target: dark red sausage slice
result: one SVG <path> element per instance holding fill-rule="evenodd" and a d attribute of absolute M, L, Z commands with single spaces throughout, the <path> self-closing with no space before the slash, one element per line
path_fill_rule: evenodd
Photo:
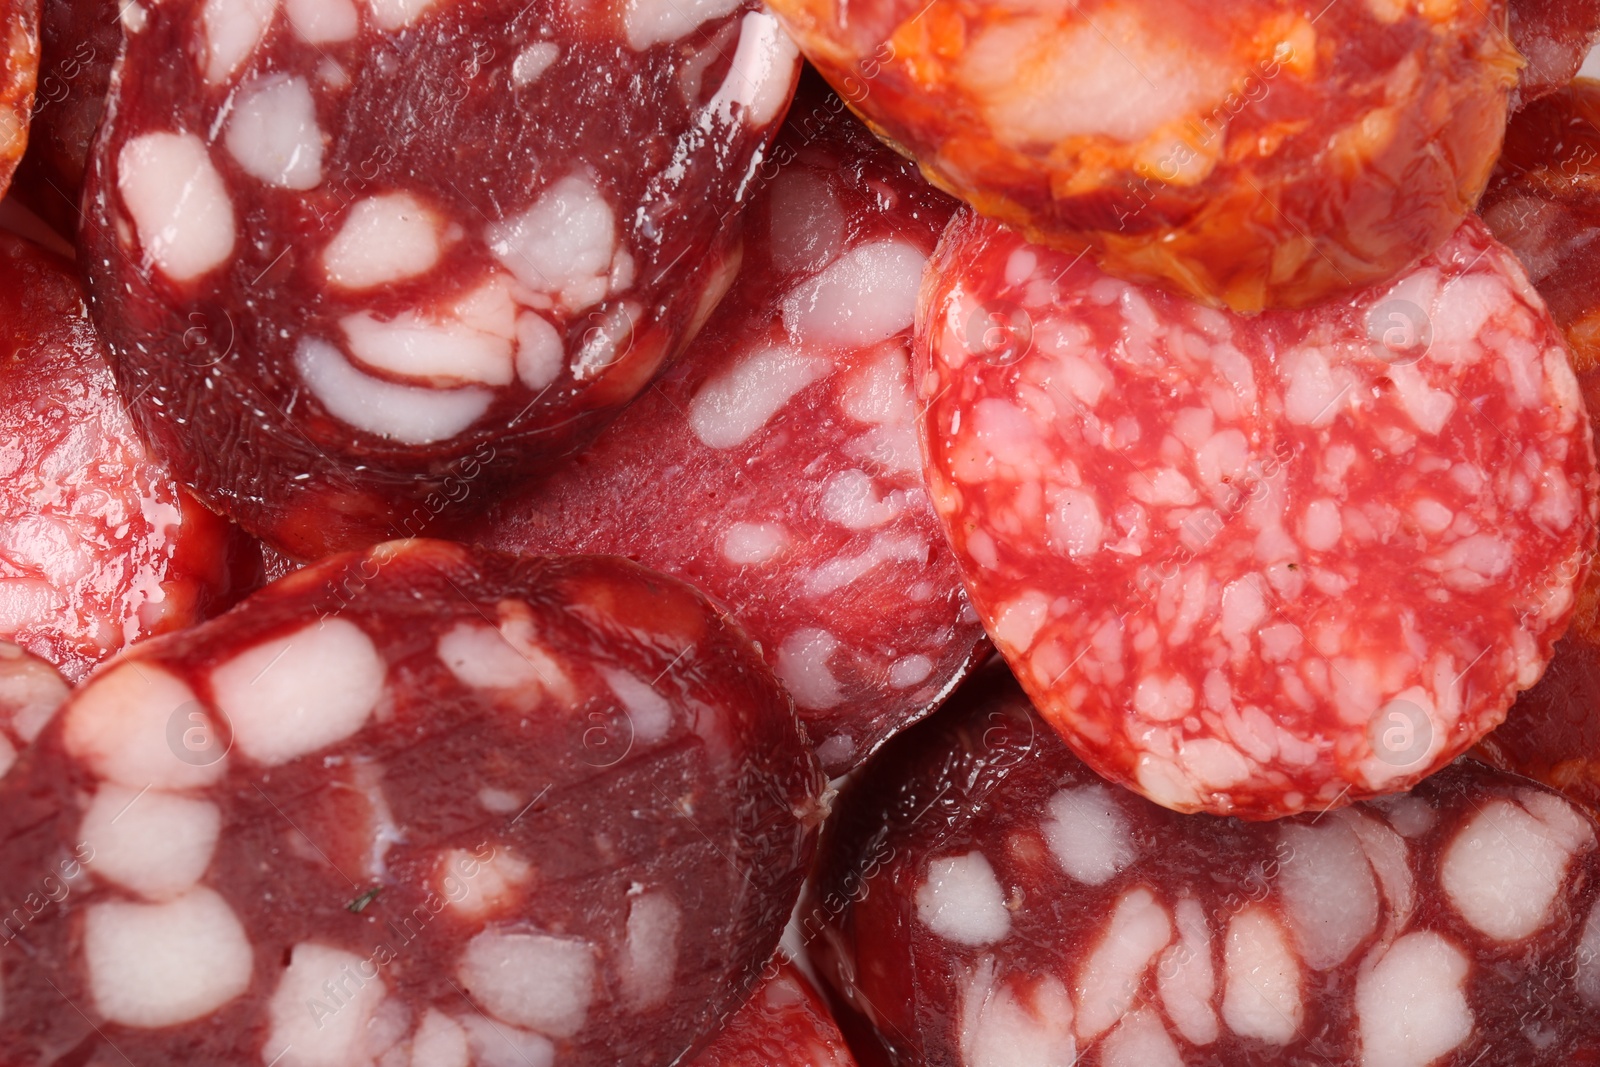
<path fill-rule="evenodd" d="M 822 999 L 796 965 L 785 962 L 730 1021 L 715 1042 L 690 1061 L 687 1067 L 856 1067 L 856 1063 Z"/>
<path fill-rule="evenodd" d="M 14 184 L 17 195 L 69 240 L 76 233 L 80 219 L 79 202 L 88 152 L 102 112 L 113 64 L 123 37 L 118 14 L 124 5 L 116 0 L 40 0 L 40 65 L 27 150 L 17 171 Z"/>
<path fill-rule="evenodd" d="M 1561 336 L 1512 255 L 1471 218 L 1443 248 L 1393 283 L 1317 309 L 1239 317 L 1105 276 L 1086 262 L 1040 248 L 971 215 L 947 229 L 928 282 L 919 355 L 930 490 L 988 631 L 1044 714 L 1095 769 L 1174 809 L 1270 818 L 1403 789 L 1460 754 L 1500 721 L 1516 694 L 1537 681 L 1569 619 L 1594 536 L 1596 474 L 1590 428 Z"/>
<path fill-rule="evenodd" d="M 1600 83 L 1582 78 L 1519 111 L 1508 128 L 1505 149 L 1481 209 L 1486 224 L 1518 255 L 1568 341 L 1574 369 L 1592 415 L 1600 398 L 1600 253 L 1593 240 L 1600 213 Z M 1484 759 L 1552 785 L 1595 812 L 1600 812 L 1600 639 L 1600 573 L 1591 567 L 1569 632 L 1556 646 L 1549 670 L 1537 686 L 1522 695 L 1508 713 L 1505 725 L 1485 738 L 1476 752 Z"/>
<path fill-rule="evenodd" d="M 691 581 L 725 602 L 756 639 L 794 698 L 826 768 L 835 775 L 862 761 L 886 736 L 934 707 L 967 669 L 983 636 L 922 485 L 909 364 L 912 313 L 924 265 L 955 205 L 921 181 L 911 164 L 877 144 L 832 94 L 808 92 L 799 100 L 747 219 L 745 257 L 732 289 L 686 358 L 566 468 L 519 491 L 477 536 L 497 548 L 538 552 L 605 552 L 625 555 Z"/>
<path fill-rule="evenodd" d="M 1580 378 L 1585 384 L 1600 361 L 1600 287 L 1593 282 L 1600 265 L 1600 250 L 1591 238 L 1600 219 L 1600 82 L 1581 78 L 1544 99 L 1532 103 L 1515 116 L 1507 131 L 1504 151 L 1479 211 L 1494 234 L 1517 254 L 1570 344 Z"/>
<path fill-rule="evenodd" d="M 459 1067 L 673 1064 L 744 1000 L 776 946 L 810 858 L 823 781 L 786 698 L 746 637 L 686 585 L 615 558 L 522 559 L 436 541 L 403 541 L 302 569 L 203 626 L 143 644 L 81 688 L 0 785 L 0 920 L 5 936 L 0 1061 L 266 1064 L 336 1067 L 370 1063 Z"/>
<path fill-rule="evenodd" d="M 126 45 L 90 168 L 83 245 L 95 310 L 142 428 L 203 500 L 300 559 L 431 529 L 441 510 L 479 506 L 506 472 L 547 465 L 579 448 L 646 385 L 710 313 L 736 266 L 737 217 L 792 93 L 799 63 L 792 44 L 753 0 L 683 5 L 661 0 L 586 5 L 502 0 L 185 0 L 129 8 Z"/>
<path fill-rule="evenodd" d="M 826 976 L 873 1022 L 900 1062 L 973 1067 L 1275 1067 L 1333 1063 L 1345 1067 L 1465 1067 L 1490 1063 L 1536 1067 L 1593 1063 L 1600 1057 L 1600 865 L 1595 823 L 1549 789 L 1464 759 L 1406 794 L 1269 824 L 1172 813 L 1100 780 L 1033 714 L 1020 690 L 998 671 L 978 678 L 948 708 L 895 740 L 840 798 L 807 910 L 831 917 L 812 949 Z"/>
<path fill-rule="evenodd" d="M 1509 30 L 1511 38 L 1526 62 L 1512 100 L 1513 110 L 1565 87 L 1577 74 L 1600 33 L 1600 3 L 1595 0 L 1509 0 Z"/>
<path fill-rule="evenodd" d="M 772 7 L 822 74 L 891 140 L 912 152 L 934 182 L 1039 242 L 1075 253 L 1090 249 L 1109 272 L 1243 310 L 1309 306 L 1389 279 L 1441 245 L 1477 201 L 1498 150 L 1520 61 L 1505 32 L 1507 2 L 1369 0 L 1329 5 L 1293 0 L 1092 0 L 1046 5 L 969 0 L 774 0 Z"/>
<path fill-rule="evenodd" d="M 88 318 L 81 287 L 67 262 L 7 232 L 0 237 L 0 428 L 0 637 L 16 642 L 77 680 L 104 658 L 133 641 L 196 623 L 229 592 L 244 540 L 178 486 L 168 468 L 149 456 L 116 392 L 105 348 Z"/>

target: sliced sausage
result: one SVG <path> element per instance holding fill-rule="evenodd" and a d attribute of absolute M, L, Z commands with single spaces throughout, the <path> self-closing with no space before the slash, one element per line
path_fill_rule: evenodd
<path fill-rule="evenodd" d="M 141 427 L 203 500 L 297 559 L 433 530 L 441 512 L 479 506 L 508 472 L 551 464 L 580 447 L 645 386 L 711 312 L 736 266 L 737 215 L 792 94 L 798 65 L 793 45 L 753 0 L 684 6 L 661 0 L 574 6 L 558 0 L 440 3 L 427 0 L 186 0 L 129 7 L 127 38 L 89 170 L 82 244 L 94 307 Z"/>
<path fill-rule="evenodd" d="M 1516 253 L 1569 342 L 1581 380 L 1590 388 L 1589 377 L 1600 361 L 1600 287 L 1593 282 L 1600 267 L 1600 248 L 1594 247 L 1593 234 L 1600 215 L 1600 82 L 1583 78 L 1531 104 L 1516 115 L 1507 130 L 1505 148 L 1481 206 L 1481 216 L 1497 237 Z"/>
<path fill-rule="evenodd" d="M 979 678 L 946 709 L 895 740 L 839 800 L 806 911 L 831 916 L 812 949 L 827 980 L 871 1019 L 898 1063 L 980 1067 L 1270 1067 L 1334 1063 L 1343 1067 L 1465 1067 L 1490 1063 L 1537 1067 L 1596 1063 L 1600 1055 L 1600 863 L 1595 823 L 1552 791 L 1468 760 L 1459 761 L 1410 792 L 1328 813 L 1263 823 L 1172 813 L 1097 778 L 1035 714 L 1018 688 L 998 671 Z"/>
<path fill-rule="evenodd" d="M 856 1063 L 821 997 L 796 965 L 786 962 L 760 987 L 750 1001 L 731 1018 L 716 1040 L 689 1063 L 687 1067 L 856 1067 Z"/>
<path fill-rule="evenodd" d="M 884 135 L 913 153 L 933 181 L 1034 240 L 1076 253 L 1088 250 L 1114 275 L 1164 286 L 1241 310 L 1306 306 L 1387 280 L 1439 246 L 1477 202 L 1496 156 L 1521 60 L 1506 34 L 1506 0 L 1415 4 L 1381 0 L 1328 4 L 1265 0 L 1219 4 L 1201 0 L 1095 0 L 1049 5 L 957 0 L 931 5 L 924 0 L 777 0 L 772 4 L 810 60 Z"/>
<path fill-rule="evenodd" d="M 776 946 L 810 859 L 823 781 L 787 699 L 747 638 L 687 585 L 612 557 L 523 559 L 437 541 L 404 541 L 330 559 L 276 583 L 209 624 L 142 644 L 80 688 L 0 785 L 0 936 L 18 947 L 4 954 L 0 1063 L 211 1063 L 335 1067 L 357 1064 L 506 1067 L 677 1063 L 746 999 Z"/>
<path fill-rule="evenodd" d="M 1509 0 L 1509 34 L 1526 63 L 1512 99 L 1513 110 L 1567 86 L 1578 73 L 1600 34 L 1600 3 L 1595 0 Z"/>
<path fill-rule="evenodd" d="M 82 289 L 69 263 L 16 236 L 0 232 L 0 397 L 0 639 L 14 641 L 78 681 L 94 665 L 135 640 L 196 623 L 227 598 L 251 556 L 247 541 L 177 485 L 169 468 L 150 455 L 117 393 L 106 351 L 87 314 Z"/>
<path fill-rule="evenodd" d="M 1041 711 L 1099 772 L 1175 809 L 1269 818 L 1404 789 L 1450 761 L 1501 721 L 1517 692 L 1538 681 L 1572 612 L 1595 536 L 1596 470 L 1589 421 L 1559 332 L 1512 255 L 1473 217 L 1441 249 L 1394 282 L 1315 309 L 1240 317 L 1101 274 L 1092 264 L 1029 244 L 993 223 L 968 215 L 947 230 L 931 270 L 919 356 L 930 489 L 980 615 Z"/>
<path fill-rule="evenodd" d="M 827 770 L 838 775 L 861 761 L 889 734 L 935 707 L 969 666 L 983 637 L 921 482 L 909 364 L 912 316 L 923 267 L 955 205 L 920 179 L 912 165 L 875 142 L 832 93 L 808 92 L 796 106 L 749 215 L 744 259 L 731 290 L 686 358 L 570 465 L 521 489 L 476 534 L 486 543 L 512 551 L 620 553 L 689 580 L 727 604 L 754 636 L 795 700 Z"/>
<path fill-rule="evenodd" d="M 119 15 L 124 5 L 114 0 L 42 0 L 40 15 L 40 65 L 27 150 L 17 171 L 14 186 L 18 196 L 61 234 L 70 238 L 78 231 L 80 197 L 89 148 L 103 110 L 112 67 L 123 38 Z"/>

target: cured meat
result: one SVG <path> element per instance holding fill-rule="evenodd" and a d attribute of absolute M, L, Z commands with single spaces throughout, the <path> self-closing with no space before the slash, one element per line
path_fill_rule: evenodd
<path fill-rule="evenodd" d="M 143 644 L 78 690 L 0 786 L 0 926 L 26 950 L 6 952 L 0 1062 L 341 1066 L 357 1064 L 517 1067 L 677 1063 L 745 1000 L 775 948 L 811 856 L 823 782 L 787 700 L 747 639 L 686 585 L 615 558 L 520 559 L 437 541 L 401 541 L 330 559 L 275 584 L 210 624 Z"/>
<path fill-rule="evenodd" d="M 363 5 L 344 0 L 184 0 L 129 8 L 126 45 L 90 165 L 82 243 L 94 306 L 142 428 L 200 498 L 297 559 L 436 529 L 440 514 L 477 508 L 508 473 L 548 464 L 580 447 L 643 388 L 705 320 L 737 265 L 737 216 L 792 93 L 799 63 L 793 46 L 754 0 L 685 7 L 663 0 L 573 6 L 557 0 L 385 0 Z"/>
<path fill-rule="evenodd" d="M 930 490 L 987 630 L 1045 716 L 1096 771 L 1174 809 L 1269 818 L 1404 789 L 1445 764 L 1500 722 L 1516 693 L 1538 681 L 1570 616 L 1594 540 L 1596 473 L 1589 423 L 1559 333 L 1513 257 L 1471 218 L 1444 247 L 1395 282 L 1313 310 L 1239 317 L 1115 279 L 967 214 L 947 230 L 930 270 L 918 357 Z"/>
<path fill-rule="evenodd" d="M 1493 765 L 1537 779 L 1584 805 L 1594 815 L 1600 818 L 1600 637 L 1591 620 L 1578 622 L 1556 646 L 1550 667 L 1537 685 L 1520 696 L 1507 714 L 1506 723 L 1483 739 L 1473 753 Z M 1592 577 L 1584 598 L 1592 608 L 1595 582 Z"/>
<path fill-rule="evenodd" d="M 1441 244 L 1475 205 L 1499 150 L 1511 90 L 1521 62 L 1505 33 L 1506 2 L 1447 3 L 1155 0 L 1094 0 L 1049 6 L 958 0 L 931 5 L 924 0 L 776 0 L 771 4 L 807 55 L 855 108 L 916 157 L 933 181 L 1034 240 L 1073 252 L 1091 250 L 1108 272 L 1242 310 L 1308 306 L 1393 277 Z"/>
<path fill-rule="evenodd" d="M 1509 30 L 1511 38 L 1526 62 L 1511 101 L 1513 110 L 1564 87 L 1577 75 L 1588 53 L 1600 36 L 1600 3 L 1595 0 L 1509 0 Z"/>
<path fill-rule="evenodd" d="M 10 642 L 0 642 L 0 777 L 4 776 L 15 763 L 18 751 L 30 744 L 48 722 L 69 692 L 68 684 L 52 666 Z"/>
<path fill-rule="evenodd" d="M 747 1004 L 734 1016 L 714 1042 L 691 1061 L 688 1067 L 856 1067 L 856 1063 L 821 998 L 795 964 L 783 963 Z"/>
<path fill-rule="evenodd" d="M 251 560 L 249 550 L 226 523 L 194 501 L 148 453 L 118 397 L 104 346 L 89 320 L 81 288 L 68 263 L 7 232 L 0 234 L 0 392 L 0 639 L 14 641 L 76 680 L 110 654 L 144 637 L 191 625 L 222 605 Z"/>
<path fill-rule="evenodd" d="M 1507 130 L 1504 152 L 1479 210 L 1492 232 L 1517 254 L 1566 337 L 1587 396 L 1593 397 L 1592 371 L 1600 364 L 1600 288 L 1594 280 L 1600 268 L 1600 250 L 1593 241 L 1594 227 L 1600 224 L 1600 135 L 1594 123 L 1600 122 L 1600 82 L 1582 78 L 1517 113 Z"/>
<path fill-rule="evenodd" d="M 1600 83 L 1582 78 L 1517 113 L 1508 129 L 1505 150 L 1481 209 L 1486 224 L 1518 255 L 1568 341 L 1574 369 L 1591 414 L 1600 399 L 1600 252 L 1592 248 L 1595 227 L 1600 224 L 1600 137 L 1593 124 L 1600 119 Z M 1600 649 L 1600 574 L 1591 567 L 1568 634 L 1556 646 L 1549 670 L 1537 686 L 1522 695 L 1508 714 L 1506 724 L 1485 738 L 1475 753 L 1496 765 L 1544 781 L 1600 814 Z"/>
<path fill-rule="evenodd" d="M 27 150 L 16 173 L 15 190 L 38 214 L 69 239 L 78 231 L 80 195 L 89 148 L 102 112 L 114 60 L 123 38 L 118 14 L 123 5 L 113 0 L 40 0 L 40 65 Z"/>
<path fill-rule="evenodd" d="M 981 676 L 946 709 L 895 740 L 841 797 L 826 837 L 812 896 L 841 902 L 812 952 L 827 979 L 872 1020 L 899 1063 L 951 1067 L 1274 1067 L 1321 1064 L 1343 1067 L 1565 1067 L 1600 1062 L 1600 863 L 1594 822 L 1546 788 L 1463 760 L 1405 794 L 1270 824 L 1175 814 L 1102 782 L 1033 714 L 1021 692 L 999 671 Z"/>
<path fill-rule="evenodd" d="M 686 358 L 567 467 L 520 490 L 477 534 L 487 544 L 514 551 L 615 553 L 677 575 L 718 597 L 750 631 L 791 693 L 830 775 L 859 763 L 887 736 L 937 705 L 971 664 L 983 636 L 922 485 L 909 366 L 912 316 L 923 267 L 955 205 L 922 182 L 911 165 L 875 143 L 833 95 L 807 92 L 798 103 L 770 164 L 758 174 L 765 184 L 747 216 L 745 258 L 731 290 Z"/>
<path fill-rule="evenodd" d="M 34 95 L 39 65 L 39 15 L 38 0 L 0 0 L 0 196 L 4 195 L 28 143 L 30 118 L 34 105 Z"/>

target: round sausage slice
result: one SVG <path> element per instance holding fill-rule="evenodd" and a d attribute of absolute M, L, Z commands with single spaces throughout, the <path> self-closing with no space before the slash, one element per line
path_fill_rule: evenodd
<path fill-rule="evenodd" d="M 196 623 L 225 600 L 254 559 L 253 549 L 228 524 L 204 508 L 176 483 L 170 469 L 150 455 L 117 393 L 104 344 L 89 320 L 81 287 L 69 263 L 8 232 L 0 235 L 0 401 L 0 637 L 17 643 L 78 681 L 96 664 L 133 641 Z"/>
<path fill-rule="evenodd" d="M 1559 332 L 1512 255 L 1471 218 L 1443 248 L 1396 281 L 1314 309 L 1240 317 L 1124 281 L 969 215 L 947 229 L 926 284 L 919 386 L 931 493 L 986 627 L 1043 713 L 1097 771 L 1175 809 L 1269 818 L 1400 790 L 1446 764 L 1501 721 L 1517 692 L 1537 682 L 1571 614 L 1595 536 L 1596 470 L 1589 421 Z"/>
<path fill-rule="evenodd" d="M 947 708 L 887 745 L 878 761 L 840 797 L 809 902 L 831 918 L 811 954 L 847 1001 L 870 1017 L 894 1061 L 972 1067 L 1267 1067 L 1314 1063 L 1358 1067 L 1461 1067 L 1487 1063 L 1550 1067 L 1595 1063 L 1600 1055 L 1600 867 L 1596 824 L 1553 791 L 1464 759 L 1403 795 L 1267 824 L 1175 814 L 1105 782 L 1075 758 L 1001 670 L 979 678 Z"/>
<path fill-rule="evenodd" d="M 738 213 L 792 94 L 799 64 L 794 47 L 754 0 L 681 6 L 664 0 L 571 5 L 559 0 L 329 0 L 186 0 L 129 7 L 126 40 L 90 165 L 82 243 L 95 314 L 116 356 L 119 377 L 150 440 L 204 501 L 298 559 L 433 530 L 441 512 L 479 506 L 508 472 L 548 466 L 582 446 L 672 359 L 716 305 L 736 265 Z"/>
<path fill-rule="evenodd" d="M 521 488 L 472 533 L 485 543 L 512 551 L 617 553 L 685 578 L 726 603 L 763 649 L 791 695 L 831 776 L 863 761 L 888 735 L 936 707 L 972 663 L 983 636 L 922 483 L 909 364 L 913 313 L 923 268 L 955 204 L 922 181 L 911 164 L 876 143 L 831 93 L 806 91 L 798 99 L 747 219 L 745 255 L 731 290 L 686 357 L 570 464 Z"/>
<path fill-rule="evenodd" d="M 360 1063 L 542 1067 L 676 1063 L 747 997 L 777 944 L 811 855 L 823 781 L 787 699 L 747 638 L 686 585 L 615 558 L 524 559 L 435 541 L 404 541 L 330 559 L 276 583 L 209 624 L 140 645 L 81 687 L 0 785 L 0 935 L 14 946 L 4 955 L 0 1063 L 92 1061 L 121 1054 L 138 1063 L 207 1062 L 285 1067 L 340 1067 Z"/>
<path fill-rule="evenodd" d="M 808 57 L 881 133 L 913 154 L 933 181 L 1042 244 L 1095 255 L 1110 274 L 1163 286 L 1239 310 L 1307 306 L 1389 279 L 1441 245 L 1478 199 L 1500 146 L 1510 93 L 1522 63 L 1506 34 L 1506 1 L 1414 4 L 1383 0 L 1328 4 L 1288 0 L 1085 0 L 1068 4 L 1013 4 L 984 0 L 777 0 L 772 4 Z"/>

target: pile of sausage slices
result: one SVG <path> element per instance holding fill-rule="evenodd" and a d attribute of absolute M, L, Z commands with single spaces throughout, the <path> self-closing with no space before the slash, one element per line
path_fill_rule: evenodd
<path fill-rule="evenodd" d="M 1600 0 L 0 0 L 0 443 L 0 1067 L 1600 1067 L 1600 478 L 1590 411 L 1600 412 L 1600 83 L 1580 76 L 1600 32 Z"/>

